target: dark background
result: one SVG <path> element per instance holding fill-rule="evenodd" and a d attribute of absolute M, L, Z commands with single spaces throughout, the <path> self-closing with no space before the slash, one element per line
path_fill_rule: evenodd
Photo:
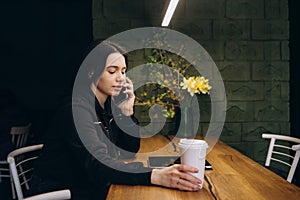
<path fill-rule="evenodd" d="M 93 39 L 92 34 L 92 0 L 17 0 L 13 1 L 9 0 L 2 0 L 0 4 L 0 44 L 1 48 L 0 57 L 1 64 L 0 71 L 0 89 L 11 89 L 18 98 L 21 103 L 28 111 L 33 123 L 32 132 L 35 134 L 33 139 L 38 140 L 52 115 L 58 103 L 59 98 L 69 89 L 73 77 L 83 58 L 84 51 Z M 299 85 L 300 85 L 299 73 L 297 70 L 300 66 L 298 49 L 299 47 L 299 16 L 296 9 L 296 0 L 289 0 L 290 30 L 290 54 L 291 58 L 290 67 L 290 107 L 291 135 L 300 138 L 300 123 L 297 115 L 300 111 Z M 300 171 L 298 166 L 297 178 L 299 186 L 300 184 Z"/>
<path fill-rule="evenodd" d="M 16 95 L 19 102 L 27 111 L 32 123 L 31 132 L 29 143 L 38 143 L 51 118 L 60 99 L 69 89 L 74 75 L 80 65 L 84 52 L 92 40 L 92 0 L 87 0 L 1 0 L 0 5 L 0 91 L 4 89 L 9 89 Z M 7 200 L 11 198 L 10 182 L 5 180 L 0 185 L 0 199 Z"/>
<path fill-rule="evenodd" d="M 32 121 L 32 131 L 35 135 L 35 139 L 38 139 L 52 115 L 60 99 L 71 86 L 72 79 L 81 63 L 85 50 L 92 40 L 92 0 L 20 0 L 14 1 L 6 0 L 0 2 L 0 19 L 1 23 L 0 40 L 1 51 L 0 56 L 1 65 L 0 70 L 0 89 L 9 89 L 14 93 L 21 104 L 27 109 Z"/>

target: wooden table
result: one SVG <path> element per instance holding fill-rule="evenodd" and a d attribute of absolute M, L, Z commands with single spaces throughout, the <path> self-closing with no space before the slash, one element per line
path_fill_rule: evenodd
<path fill-rule="evenodd" d="M 112 185 L 109 191 L 107 198 L 109 200 L 131 200 L 141 199 L 145 200 L 150 199 L 157 200 L 164 199 L 168 200 L 193 199 L 199 199 L 204 200 L 209 199 L 232 200 L 236 199 L 241 200 L 251 199 L 256 200 L 262 199 L 279 200 L 293 200 L 300 199 L 300 188 L 290 183 L 254 161 L 225 144 L 219 141 L 210 152 L 207 156 L 207 160 L 212 164 L 213 170 L 207 170 L 205 173 L 205 180 L 203 189 L 196 192 L 189 192 L 155 186 L 138 186 Z M 179 153 L 175 153 L 171 144 L 164 149 L 160 149 L 170 142 L 167 139 L 159 135 L 157 135 L 150 138 L 141 139 L 141 148 L 138 155 L 135 161 L 142 161 L 147 166 L 147 157 L 150 155 L 175 155 Z M 173 141 L 178 141 L 178 139 L 174 139 Z"/>

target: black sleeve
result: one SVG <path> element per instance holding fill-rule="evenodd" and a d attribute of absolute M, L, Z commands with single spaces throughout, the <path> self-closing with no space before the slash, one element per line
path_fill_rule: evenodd
<path fill-rule="evenodd" d="M 134 157 L 135 153 L 137 153 L 140 147 L 140 134 L 137 119 L 133 116 L 129 117 L 121 115 L 120 115 L 115 118 L 116 122 L 112 123 L 112 128 L 113 132 L 117 134 L 116 137 L 116 144 L 120 149 L 120 158 L 130 158 Z M 116 123 L 121 124 L 122 128 L 119 128 Z"/>
<path fill-rule="evenodd" d="M 121 161 L 113 159 L 109 154 L 108 145 L 101 135 L 101 129 L 97 129 L 94 123 L 95 120 L 92 109 L 81 103 L 77 105 L 73 105 L 73 115 L 76 126 L 70 124 L 73 130 L 66 131 L 67 144 L 73 157 L 77 159 L 79 163 L 86 172 L 91 180 L 98 184 L 103 181 L 107 182 L 120 184 L 135 185 L 139 184 L 144 185 L 151 185 L 151 169 L 143 167 L 142 163 L 129 163 L 127 164 Z M 130 147 L 130 142 L 128 138 L 126 142 L 126 147 Z M 138 144 L 132 144 L 135 146 L 134 151 L 136 151 Z M 132 143 L 139 143 L 139 139 L 138 139 Z M 128 136 L 124 136 L 125 139 Z M 71 122 L 65 122 L 68 123 L 73 123 Z"/>

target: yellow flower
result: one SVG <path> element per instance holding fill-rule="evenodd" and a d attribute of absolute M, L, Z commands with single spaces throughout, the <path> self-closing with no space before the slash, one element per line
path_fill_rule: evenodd
<path fill-rule="evenodd" d="M 205 94 L 209 94 L 211 87 L 209 84 L 209 83 L 208 79 L 206 79 L 202 76 L 199 77 L 199 76 L 195 78 L 196 77 L 192 76 L 187 79 L 185 78 L 184 77 L 183 82 L 180 83 L 180 86 L 182 86 L 182 89 L 187 89 L 191 96 L 194 96 L 195 93 L 201 94 L 201 93 Z"/>
<path fill-rule="evenodd" d="M 209 92 L 211 88 L 211 85 L 210 87 L 208 79 L 206 79 L 202 76 L 203 77 L 198 77 L 196 78 L 197 86 L 196 86 L 199 92 L 199 94 L 201 93 L 205 94 L 209 94 Z"/>

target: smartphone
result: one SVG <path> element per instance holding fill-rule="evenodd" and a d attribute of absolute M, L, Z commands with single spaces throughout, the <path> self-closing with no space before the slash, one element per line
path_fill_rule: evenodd
<path fill-rule="evenodd" d="M 114 102 L 117 106 L 118 105 L 127 99 L 128 99 L 128 94 L 127 94 L 123 92 L 127 90 L 127 88 L 125 87 L 123 87 L 118 96 L 114 96 L 113 99 L 114 97 Z M 124 86 L 126 83 L 126 75 L 124 75 Z"/>
<path fill-rule="evenodd" d="M 151 168 L 162 168 L 170 166 L 174 164 L 180 164 L 180 157 L 174 156 L 149 156 L 148 159 L 148 166 Z M 212 166 L 206 159 L 205 161 L 205 169 L 208 170 L 212 170 Z"/>
<path fill-rule="evenodd" d="M 176 156 L 149 156 L 148 159 L 148 166 L 151 168 L 162 168 L 170 166 L 174 164 L 180 164 L 180 157 Z"/>
<path fill-rule="evenodd" d="M 212 165 L 208 162 L 210 161 L 205 160 L 205 169 L 207 170 L 211 170 L 212 169 Z"/>

